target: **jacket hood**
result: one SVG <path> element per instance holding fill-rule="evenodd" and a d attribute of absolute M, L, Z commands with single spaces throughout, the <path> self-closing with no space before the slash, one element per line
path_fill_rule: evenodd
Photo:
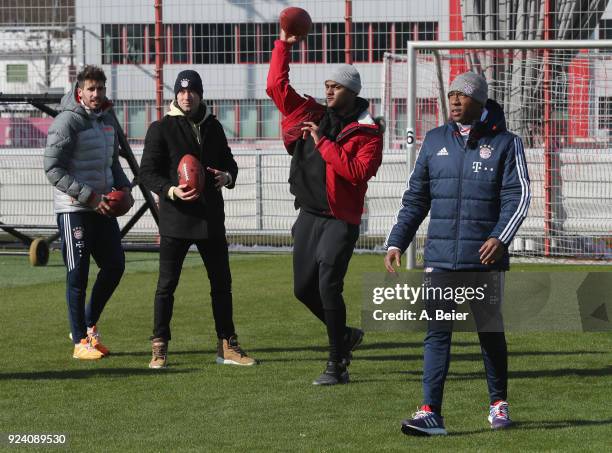
<path fill-rule="evenodd" d="M 475 148 L 479 140 L 486 136 L 494 136 L 500 133 L 507 131 L 505 116 L 502 107 L 495 101 L 491 99 L 488 99 L 485 108 L 487 113 L 485 118 L 482 120 L 474 121 L 471 126 L 471 130 L 466 143 L 467 148 Z M 455 134 L 459 134 L 458 125 L 452 120 L 447 124 L 451 127 Z"/>
<path fill-rule="evenodd" d="M 369 101 L 359 97 L 357 97 L 357 110 L 360 112 L 356 119 L 347 126 L 353 125 L 356 123 L 361 126 L 371 127 L 372 126 L 377 126 L 380 133 L 382 134 L 386 129 L 386 124 L 385 120 L 383 116 L 372 117 L 368 110 L 370 105 Z"/>
<path fill-rule="evenodd" d="M 63 96 L 60 103 L 60 111 L 71 111 L 80 114 L 84 116 L 88 116 L 88 113 L 84 106 L 81 104 L 77 89 L 78 87 L 78 82 L 75 82 L 72 86 L 70 91 Z M 107 97 L 104 102 L 100 111 L 105 112 L 111 109 L 113 104 Z"/>
<path fill-rule="evenodd" d="M 205 110 L 205 114 L 201 118 L 197 118 L 195 121 L 191 118 L 186 115 L 184 111 L 179 108 L 176 104 L 174 100 L 170 104 L 168 110 L 166 114 L 168 116 L 175 117 L 179 117 L 183 116 L 191 120 L 198 126 L 202 124 L 211 114 L 210 109 L 204 101 L 201 102 L 201 106 L 203 106 Z"/>
<path fill-rule="evenodd" d="M 356 120 L 346 125 L 338 136 L 337 139 L 345 137 L 349 134 L 360 129 L 368 132 L 383 135 L 386 129 L 386 123 L 384 117 L 380 116 L 376 117 L 372 117 L 368 111 L 364 110 L 356 119 Z"/>
<path fill-rule="evenodd" d="M 493 135 L 507 130 L 505 115 L 501 106 L 495 101 L 489 98 L 485 106 L 488 112 L 487 116 L 483 122 L 486 126 L 486 129 Z"/>
<path fill-rule="evenodd" d="M 378 116 L 373 118 L 374 123 L 378 126 L 380 133 L 383 134 L 386 130 L 387 125 L 386 123 L 386 119 L 382 116 Z"/>
<path fill-rule="evenodd" d="M 481 121 L 480 120 L 472 122 L 472 128 L 476 128 L 486 135 L 494 135 L 507 130 L 505 115 L 501 106 L 495 101 L 489 98 L 484 108 L 488 111 L 485 119 Z M 449 119 L 448 124 L 457 129 L 456 123 Z"/>

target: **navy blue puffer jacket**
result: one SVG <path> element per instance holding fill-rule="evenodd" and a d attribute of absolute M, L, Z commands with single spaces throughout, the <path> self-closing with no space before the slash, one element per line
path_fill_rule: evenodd
<path fill-rule="evenodd" d="M 421 147 L 414 169 L 402 198 L 402 204 L 386 242 L 385 247 L 397 247 L 403 253 L 411 242 L 420 224 L 430 211 L 430 219 L 424 255 L 425 266 L 451 270 L 469 269 L 478 270 L 492 269 L 507 270 L 509 265 L 508 251 L 504 253 L 503 259 L 491 265 L 481 265 L 478 250 L 487 239 L 493 237 L 500 239 L 507 248 L 527 214 L 530 201 L 530 186 L 522 140 L 507 130 L 503 111 L 495 101 L 489 100 L 486 105 L 487 113 L 485 120 L 474 124 L 466 144 L 454 121 L 428 132 Z"/>

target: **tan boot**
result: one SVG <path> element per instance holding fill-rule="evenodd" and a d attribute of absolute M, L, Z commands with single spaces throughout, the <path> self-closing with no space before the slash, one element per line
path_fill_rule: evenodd
<path fill-rule="evenodd" d="M 218 346 L 216 362 L 218 364 L 249 366 L 255 365 L 257 361 L 246 354 L 239 345 L 236 334 L 227 339 L 218 339 Z"/>
<path fill-rule="evenodd" d="M 149 364 L 149 368 L 154 369 L 161 369 L 167 367 L 167 355 L 168 343 L 164 339 L 160 338 L 154 338 L 152 341 L 152 358 Z"/>

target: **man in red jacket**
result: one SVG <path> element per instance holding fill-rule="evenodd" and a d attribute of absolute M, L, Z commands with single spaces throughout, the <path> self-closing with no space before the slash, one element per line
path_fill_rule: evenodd
<path fill-rule="evenodd" d="M 361 86 L 359 72 L 351 65 L 338 65 L 325 81 L 326 106 L 318 104 L 313 98 L 300 96 L 289 84 L 289 63 L 291 46 L 299 40 L 281 30 L 280 40 L 276 40 L 272 53 L 266 91 L 284 116 L 282 123 L 283 142 L 292 158 L 289 180 L 291 193 L 295 196 L 295 206 L 300 212 L 292 229 L 293 241 L 294 295 L 326 325 L 330 348 L 329 358 L 325 371 L 314 381 L 313 385 L 331 385 L 348 382 L 348 367 L 352 351 L 361 343 L 364 333 L 359 329 L 346 326 L 346 309 L 342 295 L 344 277 L 357 240 L 368 180 L 375 175 L 382 160 L 382 129 L 368 113 L 369 102 L 358 96 Z"/>

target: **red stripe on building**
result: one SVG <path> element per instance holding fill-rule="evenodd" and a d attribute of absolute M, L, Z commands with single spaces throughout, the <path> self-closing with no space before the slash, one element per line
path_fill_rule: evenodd
<path fill-rule="evenodd" d="M 461 0 L 449 0 L 449 40 L 454 41 L 462 41 L 463 39 L 461 9 Z M 464 52 L 460 50 L 450 50 L 451 59 L 450 64 L 449 84 L 458 75 L 467 71 L 467 66 L 464 57 L 463 58 Z"/>
<path fill-rule="evenodd" d="M 584 48 L 572 61 L 569 67 L 568 72 L 569 81 L 568 86 L 568 125 L 571 125 L 571 133 L 568 134 L 568 140 L 571 144 L 576 138 L 586 138 L 589 134 L 589 104 L 589 90 L 590 66 L 587 58 L 580 55 L 587 52 Z"/>

